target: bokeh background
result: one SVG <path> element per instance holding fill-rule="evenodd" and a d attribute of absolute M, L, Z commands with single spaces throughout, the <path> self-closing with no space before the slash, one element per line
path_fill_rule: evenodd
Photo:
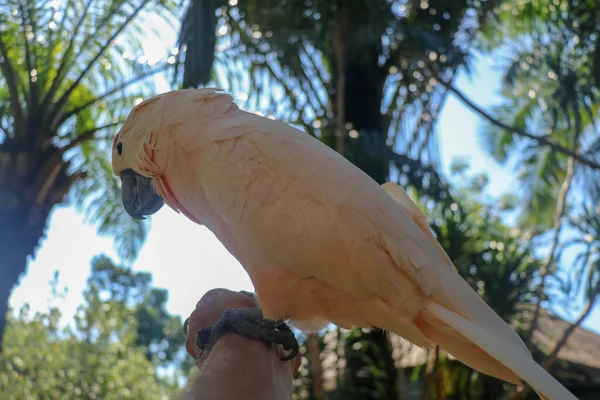
<path fill-rule="evenodd" d="M 239 264 L 208 230 L 165 207 L 148 221 L 134 221 L 125 214 L 109 164 L 112 138 L 133 106 L 152 95 L 179 88 L 217 86 L 232 94 L 241 108 L 295 125 L 340 152 L 378 182 L 399 181 L 429 217 L 432 230 L 462 275 L 499 315 L 515 327 L 538 361 L 581 399 L 600 399 L 600 313 L 596 305 L 600 280 L 600 5 L 594 0 L 5 0 L 0 3 L 0 324 L 3 335 L 0 362 L 0 391 L 2 399 L 164 399 L 184 385 L 194 363 L 184 355 L 182 324 L 202 295 L 213 287 L 252 291 L 252 284 Z M 304 362 L 295 383 L 295 399 L 489 399 L 536 398 L 527 387 L 523 391 L 471 370 L 440 349 L 424 351 L 395 336 L 373 329 L 341 330 L 332 325 L 318 334 L 300 335 Z"/>

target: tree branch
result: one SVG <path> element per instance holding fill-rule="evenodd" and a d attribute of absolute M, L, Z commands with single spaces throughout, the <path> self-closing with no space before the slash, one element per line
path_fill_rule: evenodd
<path fill-rule="evenodd" d="M 79 85 L 83 79 L 89 72 L 96 62 L 104 53 L 108 48 L 112 42 L 129 24 L 141 11 L 150 0 L 144 0 L 127 18 L 121 25 L 105 43 L 92 60 L 88 63 L 87 67 L 83 70 L 77 78 L 66 90 L 51 109 L 50 115 L 58 116 L 61 110 L 67 102 L 70 96 Z M 51 125 L 54 125 L 54 121 L 52 121 Z"/>
<path fill-rule="evenodd" d="M 541 282 L 537 289 L 537 302 L 535 307 L 534 314 L 529 330 L 527 341 L 527 347 L 531 352 L 533 345 L 533 336 L 538 324 L 541 308 L 542 299 L 546 281 L 558 244 L 562 227 L 562 223 L 565 212 L 565 205 L 567 196 L 570 188 L 574 170 L 574 158 L 569 156 L 566 174 L 560 189 L 556 208 L 554 228 L 554 234 L 551 246 L 548 252 L 544 263 L 540 269 Z"/>
<path fill-rule="evenodd" d="M 142 74 L 123 83 L 119 85 L 99 96 L 81 105 L 67 111 L 66 111 L 52 128 L 55 129 L 60 126 L 70 118 L 85 109 L 102 100 L 111 95 L 121 91 L 129 86 L 138 82 L 153 75 L 166 70 L 168 66 L 164 66 L 143 74 Z"/>
<path fill-rule="evenodd" d="M 49 30 L 46 45 L 47 52 L 43 62 L 44 65 L 51 65 L 51 64 L 56 46 L 56 40 L 58 36 L 60 43 L 60 35 L 64 28 L 67 19 L 69 15 L 67 11 L 74 9 L 73 4 L 73 0 L 68 0 L 66 4 L 63 12 L 62 17 L 56 29 L 52 30 L 53 29 Z"/>
<path fill-rule="evenodd" d="M 306 338 L 306 343 L 309 362 L 312 368 L 312 393 L 315 400 L 325 400 L 326 398 L 323 386 L 323 374 L 320 356 L 321 352 L 319 342 L 319 334 L 314 332 L 308 334 Z"/>
<path fill-rule="evenodd" d="M 24 43 L 25 57 L 25 64 L 28 70 L 27 74 L 29 82 L 29 104 L 30 112 L 35 113 L 37 108 L 38 92 L 38 87 L 34 81 L 33 77 L 29 74 L 36 68 L 36 60 L 32 50 L 29 45 L 29 41 L 27 37 L 27 30 L 28 24 L 31 28 L 35 38 L 35 22 L 33 16 L 31 15 L 32 9 L 30 3 L 26 12 L 23 2 L 19 2 L 19 8 L 21 15 L 21 29 Z"/>
<path fill-rule="evenodd" d="M 104 125 L 85 131 L 80 134 L 74 139 L 72 139 L 69 143 L 64 146 L 60 148 L 62 154 L 71 149 L 72 149 L 78 145 L 90 140 L 94 139 L 94 134 L 99 131 L 105 129 L 115 126 L 123 122 L 124 121 L 118 121 L 116 122 L 112 122 L 108 124 Z"/>
<path fill-rule="evenodd" d="M 2 35 L 0 31 L 0 69 L 5 79 L 5 81 L 10 97 L 11 108 L 13 113 L 15 129 L 14 130 L 16 136 L 22 136 L 26 129 L 25 124 L 24 111 L 20 103 L 18 87 L 18 79 L 12 66 L 10 60 Z"/>
<path fill-rule="evenodd" d="M 550 269 L 558 244 L 566 210 L 566 202 L 573 178 L 574 172 L 574 157 L 570 156 L 568 160 L 567 168 L 563 182 L 561 186 L 557 201 L 554 225 L 554 234 L 551 246 L 546 257 L 545 261 L 540 270 L 542 280 L 537 289 L 537 302 L 535 308 L 534 315 L 530 326 L 527 341 L 527 346 L 531 353 L 533 349 L 533 337 L 538 324 L 541 311 L 541 306 L 542 298 L 547 278 L 550 273 Z M 582 322 L 587 316 L 591 310 L 591 306 L 595 300 L 597 289 L 594 295 L 590 300 L 590 303 L 580 318 L 573 324 L 568 327 L 550 355 L 543 362 L 542 367 L 547 370 L 555 361 L 560 350 L 566 343 L 571 334 Z M 575 116 L 575 122 L 573 142 L 573 148 L 577 148 L 582 129 L 581 116 L 577 104 L 573 103 L 572 105 Z M 513 391 L 511 398 L 524 398 L 531 390 L 531 386 L 526 386 L 522 392 L 518 393 Z"/>
<path fill-rule="evenodd" d="M 600 163 L 587 159 L 582 156 L 575 150 L 571 150 L 553 142 L 541 136 L 532 134 L 516 127 L 510 126 L 496 119 L 474 103 L 450 83 L 447 82 L 436 73 L 430 66 L 429 70 L 439 83 L 453 93 L 464 103 L 470 108 L 484 118 L 493 124 L 514 134 L 536 141 L 538 144 L 549 147 L 553 150 L 573 158 L 574 160 L 591 168 L 600 170 Z"/>
<path fill-rule="evenodd" d="M 75 25 L 73 32 L 71 34 L 71 38 L 66 49 L 56 73 L 55 77 L 52 82 L 51 86 L 43 100 L 42 104 L 42 109 L 48 109 L 54 95 L 61 84 L 63 78 L 67 73 L 66 67 L 73 64 L 70 61 L 70 55 L 72 52 L 78 33 L 84 22 L 93 0 L 89 0 L 85 5 L 81 16 Z M 63 19 L 63 23 L 66 18 L 67 9 L 65 10 L 65 15 Z M 83 43 L 82 48 L 86 48 L 87 43 Z"/>
<path fill-rule="evenodd" d="M 538 297 L 533 319 L 530 327 L 527 341 L 527 345 L 530 351 L 532 350 L 532 341 L 534 332 L 537 326 L 541 309 L 542 298 L 545 287 L 547 277 L 550 272 L 550 267 L 554 258 L 554 254 L 557 249 L 565 213 L 566 211 L 566 202 L 571 185 L 574 173 L 574 157 L 569 156 L 565 176 L 559 192 L 556 207 L 554 226 L 554 234 L 551 246 L 546 257 L 545 261 L 540 270 L 542 280 L 537 289 L 537 293 Z M 573 104 L 573 109 L 575 116 L 575 122 L 573 142 L 573 149 L 577 148 L 580 136 L 582 131 L 581 116 L 577 104 Z"/>

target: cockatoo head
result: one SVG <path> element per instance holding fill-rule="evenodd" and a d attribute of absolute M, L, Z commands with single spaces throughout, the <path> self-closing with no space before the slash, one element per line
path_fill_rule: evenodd
<path fill-rule="evenodd" d="M 169 194 L 166 170 L 173 161 L 175 145 L 188 151 L 201 146 L 205 138 L 218 130 L 211 128 L 216 120 L 228 115 L 228 111 L 235 109 L 230 96 L 215 88 L 173 90 L 150 98 L 133 108 L 113 142 L 112 151 L 112 163 L 113 171 L 122 181 L 121 194 L 124 208 L 131 217 L 141 219 L 158 211 L 165 202 L 175 209 L 180 208 L 178 202 Z"/>
<path fill-rule="evenodd" d="M 158 211 L 165 204 L 153 187 L 152 180 L 159 172 L 152 160 L 157 139 L 160 134 L 160 118 L 152 117 L 150 113 L 160 111 L 161 98 L 165 95 L 159 95 L 146 100 L 133 108 L 122 127 L 114 139 L 112 149 L 112 165 L 114 173 L 121 178 L 121 195 L 124 208 L 129 215 L 136 219 L 144 219 L 146 215 L 150 215 Z"/>

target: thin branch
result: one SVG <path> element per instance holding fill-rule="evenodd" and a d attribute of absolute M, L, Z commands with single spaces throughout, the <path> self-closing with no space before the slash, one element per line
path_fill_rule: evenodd
<path fill-rule="evenodd" d="M 63 56 L 60 64 L 57 70 L 55 77 L 52 82 L 51 86 L 43 100 L 42 105 L 42 109 L 48 109 L 54 95 L 59 87 L 63 83 L 62 78 L 66 75 L 67 69 L 66 71 L 67 66 L 72 65 L 70 55 L 74 47 L 78 32 L 83 25 L 89 9 L 93 1 L 94 0 L 88 0 L 85 6 L 81 16 L 77 22 L 73 31 L 71 34 L 71 38 Z M 86 49 L 86 42 L 80 47 Z M 65 18 L 66 18 L 67 9 L 65 10 Z"/>
<path fill-rule="evenodd" d="M 329 88 L 330 90 L 330 83 L 325 78 L 322 73 L 322 68 L 319 67 L 313 58 L 313 56 L 317 51 L 313 48 L 312 52 L 309 52 L 308 48 L 304 41 L 298 41 L 299 45 L 302 49 L 310 63 L 311 67 L 315 70 L 317 76 L 320 82 L 326 90 L 326 93 L 330 93 Z"/>
<path fill-rule="evenodd" d="M 104 53 L 116 38 L 143 9 L 150 0 L 144 0 L 123 23 L 105 43 L 100 50 L 88 64 L 86 68 L 82 71 L 78 77 L 68 88 L 52 108 L 50 115 L 58 116 L 61 110 L 67 102 L 70 96 L 79 85 L 83 79 L 89 72 L 96 62 Z M 50 124 L 54 126 L 54 123 Z"/>
<path fill-rule="evenodd" d="M 70 118 L 83 110 L 104 99 L 114 94 L 123 90 L 131 85 L 136 83 L 157 73 L 165 71 L 168 67 L 164 66 L 143 74 L 142 74 L 123 83 L 106 92 L 83 104 L 67 111 L 66 111 L 52 128 L 55 129 L 60 126 Z"/>
<path fill-rule="evenodd" d="M 532 342 L 534 332 L 537 328 L 541 307 L 542 299 L 547 277 L 549 273 L 559 241 L 566 210 L 566 202 L 574 174 L 574 157 L 569 157 L 564 180 L 561 186 L 557 201 L 554 225 L 554 234 L 551 246 L 546 257 L 545 261 L 540 270 L 542 280 L 537 289 L 537 302 L 529 332 L 527 343 L 528 348 L 531 352 L 533 344 Z M 573 142 L 573 148 L 577 149 L 582 130 L 581 115 L 577 104 L 572 105 L 575 118 L 575 122 Z"/>
<path fill-rule="evenodd" d="M 44 173 L 39 176 L 32 188 L 36 193 L 34 202 L 39 206 L 42 206 L 47 198 L 50 190 L 56 181 L 60 172 L 66 167 L 66 164 L 62 162 L 62 158 L 60 157 L 60 153 L 55 153 L 55 155 L 51 158 L 48 161 L 44 166 Z"/>
<path fill-rule="evenodd" d="M 27 37 L 27 30 L 28 24 L 32 29 L 31 33 L 35 36 L 35 30 L 33 29 L 34 23 L 33 18 L 30 14 L 31 8 L 28 1 L 28 6 L 27 13 L 22 1 L 18 3 L 21 15 L 21 29 L 24 43 L 25 57 L 25 62 L 28 70 L 27 74 L 29 82 L 29 106 L 32 112 L 35 112 L 37 107 L 38 87 L 34 81 L 33 77 L 29 75 L 36 67 L 35 58 L 29 45 L 29 41 Z"/>
<path fill-rule="evenodd" d="M 436 345 L 433 349 L 429 349 L 427 353 L 427 361 L 425 374 L 425 378 L 423 379 L 422 400 L 432 400 L 432 392 L 434 388 L 437 395 L 440 400 L 445 400 L 446 398 L 443 388 L 442 369 L 440 363 L 440 348 Z"/>
<path fill-rule="evenodd" d="M 120 121 L 114 122 L 85 131 L 80 134 L 74 139 L 64 146 L 63 145 L 60 149 L 63 154 L 67 151 L 74 148 L 78 145 L 90 140 L 94 139 L 95 133 L 101 130 L 109 128 L 118 125 L 124 121 Z"/>
<path fill-rule="evenodd" d="M 600 170 L 600 164 L 592 160 L 587 159 L 580 155 L 579 152 L 569 149 L 553 142 L 541 136 L 529 133 L 519 128 L 508 125 L 496 119 L 481 108 L 475 104 L 456 88 L 452 84 L 447 82 L 443 79 L 430 67 L 429 70 L 440 84 L 456 95 L 459 99 L 474 111 L 493 124 L 514 134 L 532 139 L 541 145 L 549 147 L 558 152 L 573 158 L 574 160 L 591 168 Z"/>
<path fill-rule="evenodd" d="M 547 277 L 550 271 L 550 267 L 554 259 L 554 255 L 558 246 L 560 235 L 562 229 L 565 211 L 566 198 L 571 187 L 574 169 L 574 158 L 569 156 L 566 174 L 559 193 L 556 209 L 554 227 L 554 234 L 551 246 L 544 261 L 544 263 L 540 269 L 541 282 L 537 289 L 537 302 L 535 307 L 534 314 L 529 330 L 527 341 L 527 346 L 531 352 L 533 346 L 533 337 L 538 324 L 541 311 L 541 305 Z"/>
<path fill-rule="evenodd" d="M 25 131 L 25 122 L 24 111 L 20 103 L 18 85 L 18 79 L 12 66 L 10 60 L 2 35 L 0 31 L 0 69 L 4 77 L 7 88 L 9 92 L 11 107 L 14 119 L 14 123 L 15 127 L 14 131 L 16 136 L 22 136 Z"/>
<path fill-rule="evenodd" d="M 550 267 L 554 259 L 554 255 L 558 246 L 560 235 L 563 225 L 564 217 L 566 210 L 566 203 L 574 173 L 574 157 L 570 156 L 568 162 L 565 177 L 561 186 L 557 201 L 554 225 L 554 234 L 551 246 L 547 254 L 545 261 L 540 270 L 542 280 L 537 289 L 537 301 L 529 331 L 527 341 L 527 346 L 531 353 L 533 349 L 533 336 L 539 322 L 539 318 L 541 313 L 541 304 L 546 281 L 550 273 Z M 550 355 L 542 362 L 542 367 L 547 370 L 555 361 L 560 350 L 566 343 L 570 335 L 581 323 L 587 316 L 591 310 L 597 291 L 596 289 L 594 296 L 590 299 L 590 303 L 582 315 L 575 323 L 568 327 Z M 576 102 L 573 106 L 573 111 L 575 115 L 575 133 L 573 139 L 573 147 L 576 148 L 582 131 L 581 116 Z M 516 399 L 525 397 L 532 389 L 528 385 L 519 393 L 514 390 L 510 397 Z"/>
<path fill-rule="evenodd" d="M 63 31 L 65 23 L 68 17 L 68 10 L 76 9 L 73 6 L 73 0 L 68 0 L 68 1 L 64 9 L 62 17 L 60 23 L 56 29 L 50 29 L 48 33 L 47 50 L 46 56 L 44 60 L 44 65 L 51 65 L 54 53 L 56 41 L 57 38 L 60 38 L 60 33 Z"/>

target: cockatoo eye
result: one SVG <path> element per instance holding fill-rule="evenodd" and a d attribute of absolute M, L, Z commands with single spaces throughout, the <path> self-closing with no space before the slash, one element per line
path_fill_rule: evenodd
<path fill-rule="evenodd" d="M 116 148 L 118 155 L 122 155 L 123 147 L 122 142 L 118 142 L 116 146 Z"/>

